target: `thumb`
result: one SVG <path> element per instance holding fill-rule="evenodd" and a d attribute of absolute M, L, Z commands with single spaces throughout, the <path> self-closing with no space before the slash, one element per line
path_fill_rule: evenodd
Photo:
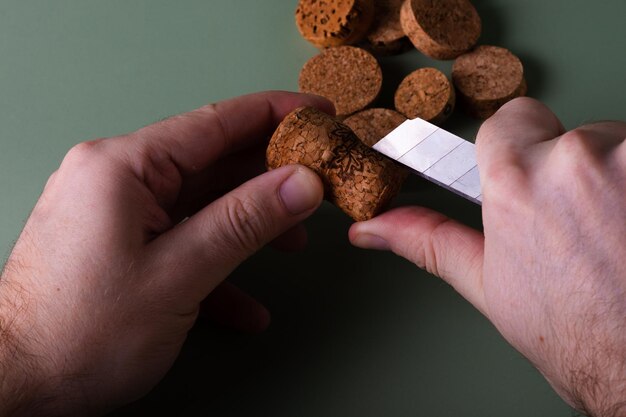
<path fill-rule="evenodd" d="M 177 294 L 183 293 L 189 297 L 182 297 L 193 303 L 200 302 L 244 260 L 271 241 L 302 221 L 314 212 L 323 199 L 323 186 L 318 176 L 307 168 L 297 165 L 289 165 L 270 171 L 248 181 L 211 204 L 155 241 L 155 252 L 152 257 L 159 264 L 157 271 L 169 271 L 166 287 L 174 285 Z M 171 279 L 172 274 L 176 274 L 176 279 Z"/>
<path fill-rule="evenodd" d="M 486 313 L 482 277 L 484 237 L 481 233 L 432 210 L 420 207 L 401 207 L 382 214 L 368 221 L 353 224 L 349 232 L 350 241 L 355 246 L 368 249 L 390 250 L 443 279 L 485 315 Z"/>

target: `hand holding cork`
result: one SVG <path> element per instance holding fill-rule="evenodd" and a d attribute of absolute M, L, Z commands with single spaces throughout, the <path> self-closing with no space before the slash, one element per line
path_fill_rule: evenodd
<path fill-rule="evenodd" d="M 349 128 L 328 115 L 314 108 L 301 107 L 286 116 L 273 135 L 267 149 L 267 164 L 270 169 L 291 164 L 301 164 L 315 171 L 321 178 L 324 185 L 326 198 L 355 220 L 360 221 L 370 219 L 384 210 L 399 191 L 406 176 L 406 171 L 391 160 L 366 146 Z"/>

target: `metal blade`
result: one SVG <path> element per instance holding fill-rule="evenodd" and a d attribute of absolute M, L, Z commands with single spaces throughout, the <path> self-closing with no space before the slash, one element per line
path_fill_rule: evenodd
<path fill-rule="evenodd" d="M 410 168 L 419 175 L 478 204 L 482 203 L 482 198 L 474 144 L 421 119 L 407 120 L 374 145 L 374 149 Z"/>

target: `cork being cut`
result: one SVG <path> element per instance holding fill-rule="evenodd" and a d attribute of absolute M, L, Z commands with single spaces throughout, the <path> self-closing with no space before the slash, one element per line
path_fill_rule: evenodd
<path fill-rule="evenodd" d="M 372 104 L 379 95 L 382 85 L 382 71 L 376 59 L 373 55 L 361 48 L 350 46 L 342 46 L 326 49 L 306 62 L 299 75 L 299 91 L 307 93 L 311 93 L 326 97 L 334 103 L 337 116 L 346 116 L 361 110 Z"/>
<path fill-rule="evenodd" d="M 481 20 L 476 10 L 469 0 L 406 0 L 401 9 L 401 22 L 403 29 L 415 47 L 424 54 L 434 59 L 445 60 L 453 59 L 472 48 L 477 42 L 482 30 Z"/>
<path fill-rule="evenodd" d="M 369 29 L 374 17 L 374 0 L 300 0 L 295 12 L 296 24 L 301 35 L 315 46 L 321 48 L 352 44 L 357 42 L 363 38 Z"/>
<path fill-rule="evenodd" d="M 401 8 L 404 0 L 377 0 L 375 3 L 375 19 L 365 39 L 364 46 L 367 49 L 378 55 L 390 55 L 402 53 L 411 49 L 412 45 L 401 26 L 400 17 Z"/>
<path fill-rule="evenodd" d="M 457 91 L 460 105 L 465 111 L 476 118 L 485 119 L 494 114 L 502 105 L 516 97 L 526 95 L 527 87 L 522 62 L 513 54 L 505 48 L 493 46 L 479 46 L 474 50 L 457 58 L 452 66 L 452 79 Z"/>
<path fill-rule="evenodd" d="M 332 117 L 316 109 L 308 107 L 301 107 L 288 114 L 275 131 L 269 143 L 266 154 L 267 165 L 269 169 L 291 164 L 302 164 L 314 170 L 321 177 L 325 190 L 325 198 L 334 204 L 355 220 L 360 221 L 370 219 L 383 211 L 398 193 L 406 176 L 406 172 L 393 161 L 363 144 L 349 128 Z"/>
<path fill-rule="evenodd" d="M 444 122 L 452 112 L 455 105 L 455 92 L 452 83 L 444 73 L 434 68 L 421 68 L 411 73 L 403 79 L 395 93 L 394 98 L 394 102 L 396 109 L 407 117 L 411 119 L 418 117 L 434 124 L 440 124 Z"/>
<path fill-rule="evenodd" d="M 372 108 L 356 113 L 345 119 L 342 123 L 349 127 L 364 144 L 371 147 L 406 120 L 406 117 L 394 110 L 382 108 Z"/>

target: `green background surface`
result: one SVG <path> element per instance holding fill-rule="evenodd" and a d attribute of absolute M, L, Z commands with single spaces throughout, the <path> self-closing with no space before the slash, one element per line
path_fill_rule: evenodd
<path fill-rule="evenodd" d="M 118 416 L 160 411 L 173 415 L 370 416 L 570 416 L 573 412 L 553 392 L 537 371 L 501 338 L 489 322 L 444 283 L 391 254 L 357 250 L 347 243 L 348 217 L 327 203 L 308 222 L 311 242 L 306 252 L 286 255 L 266 248 L 236 271 L 231 279 L 264 302 L 273 313 L 273 324 L 263 336 L 245 336 L 198 322 L 174 368 L 162 383 L 144 399 L 117 412 Z M 296 90 L 299 68 L 318 51 L 300 37 L 294 23 L 295 0 L 104 0 L 0 0 L 0 255 L 7 256 L 48 176 L 54 171 L 69 148 L 80 141 L 128 132 L 170 115 L 233 96 L 265 89 Z M 479 43 L 506 46 L 524 61 L 530 95 L 543 100 L 558 114 L 568 128 L 597 119 L 624 119 L 626 74 L 626 2 L 619 0 L 596 2 L 577 0 L 474 0 L 485 26 Z M 397 202 L 433 206 L 469 224 L 480 227 L 480 209 L 446 192 L 411 178 Z M 389 107 L 394 88 L 405 75 L 421 66 L 437 66 L 448 73 L 452 62 L 436 62 L 413 52 L 380 60 L 386 79 L 379 105 Z M 472 140 L 479 124 L 457 112 L 445 127 Z"/>

